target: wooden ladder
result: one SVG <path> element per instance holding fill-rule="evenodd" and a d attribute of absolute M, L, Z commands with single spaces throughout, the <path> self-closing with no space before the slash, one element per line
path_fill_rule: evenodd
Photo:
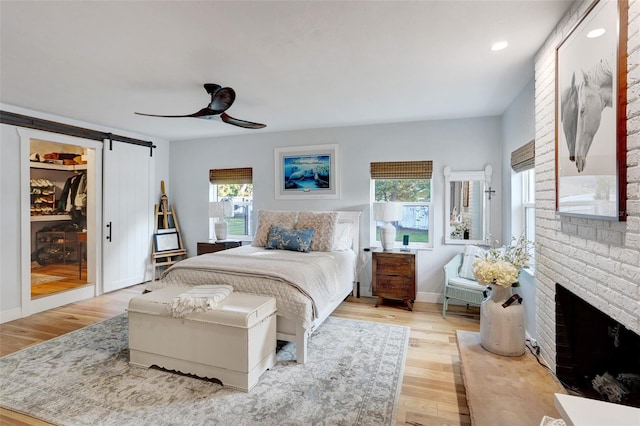
<path fill-rule="evenodd" d="M 158 267 L 168 267 L 186 258 L 187 254 L 186 249 L 183 244 L 178 222 L 177 215 L 172 204 L 169 204 L 165 190 L 164 181 L 161 181 L 161 190 L 162 194 L 160 204 L 155 204 L 154 209 L 155 220 L 154 237 L 152 256 L 152 281 L 156 281 L 156 271 Z M 177 243 L 175 248 L 158 250 L 157 238 L 167 234 L 171 234 L 174 232 L 167 232 L 167 230 L 175 230 Z"/>

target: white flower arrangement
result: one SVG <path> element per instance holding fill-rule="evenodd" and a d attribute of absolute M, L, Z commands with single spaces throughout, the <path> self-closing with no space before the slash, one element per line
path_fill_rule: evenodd
<path fill-rule="evenodd" d="M 453 228 L 451 235 L 453 237 L 462 237 L 466 231 L 470 231 L 471 226 L 469 218 L 463 216 L 460 221 L 455 220 L 450 223 Z"/>
<path fill-rule="evenodd" d="M 496 248 L 497 242 L 493 247 L 486 251 L 483 256 L 475 260 L 473 264 L 473 273 L 476 279 L 480 284 L 485 285 L 495 284 L 504 287 L 518 286 L 518 277 L 522 269 L 528 268 L 531 257 L 530 249 L 534 245 L 522 235 L 518 240 L 512 239 L 516 244 Z"/>

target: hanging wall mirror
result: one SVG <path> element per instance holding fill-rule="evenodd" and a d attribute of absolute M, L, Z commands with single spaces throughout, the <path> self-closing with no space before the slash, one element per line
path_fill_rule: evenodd
<path fill-rule="evenodd" d="M 449 166 L 444 168 L 445 186 L 445 226 L 444 243 L 449 244 L 468 244 L 485 243 L 489 227 L 489 210 L 490 195 L 487 191 L 491 184 L 492 167 L 488 164 L 483 171 L 463 171 L 453 172 Z"/>

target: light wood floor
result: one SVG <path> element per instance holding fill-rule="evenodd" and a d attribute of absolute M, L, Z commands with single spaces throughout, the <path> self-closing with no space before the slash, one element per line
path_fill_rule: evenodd
<path fill-rule="evenodd" d="M 52 275 L 60 277 L 64 277 L 64 279 L 36 285 L 32 285 L 31 290 L 31 297 L 33 299 L 49 295 L 87 285 L 87 275 L 86 262 L 83 262 L 83 267 L 80 271 L 78 263 L 56 264 L 44 266 L 32 269 L 31 272 L 39 274 Z"/>
<path fill-rule="evenodd" d="M 472 308 L 468 311 L 459 306 L 451 306 L 445 321 L 441 316 L 441 305 L 416 302 L 412 313 L 393 303 L 374 308 L 375 298 L 350 298 L 334 312 L 332 316 L 410 326 L 411 330 L 397 420 L 398 425 L 428 426 L 471 425 L 461 373 L 455 333 L 457 329 L 472 331 L 479 331 L 478 308 Z M 4 356 L 29 346 L 123 313 L 131 297 L 141 294 L 143 285 L 139 285 L 91 299 L 33 315 L 29 317 L 0 325 L 0 355 Z M 0 409 L 0 426 L 43 425 L 47 423 L 4 409 Z"/>

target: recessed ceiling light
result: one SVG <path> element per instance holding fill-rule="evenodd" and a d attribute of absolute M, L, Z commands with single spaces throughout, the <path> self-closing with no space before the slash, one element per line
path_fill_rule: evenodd
<path fill-rule="evenodd" d="M 497 51 L 505 49 L 508 45 L 508 42 L 504 41 L 494 43 L 491 47 L 492 52 L 493 51 Z"/>
<path fill-rule="evenodd" d="M 587 38 L 596 38 L 601 36 L 607 31 L 603 28 L 599 28 L 592 30 L 587 34 Z"/>

